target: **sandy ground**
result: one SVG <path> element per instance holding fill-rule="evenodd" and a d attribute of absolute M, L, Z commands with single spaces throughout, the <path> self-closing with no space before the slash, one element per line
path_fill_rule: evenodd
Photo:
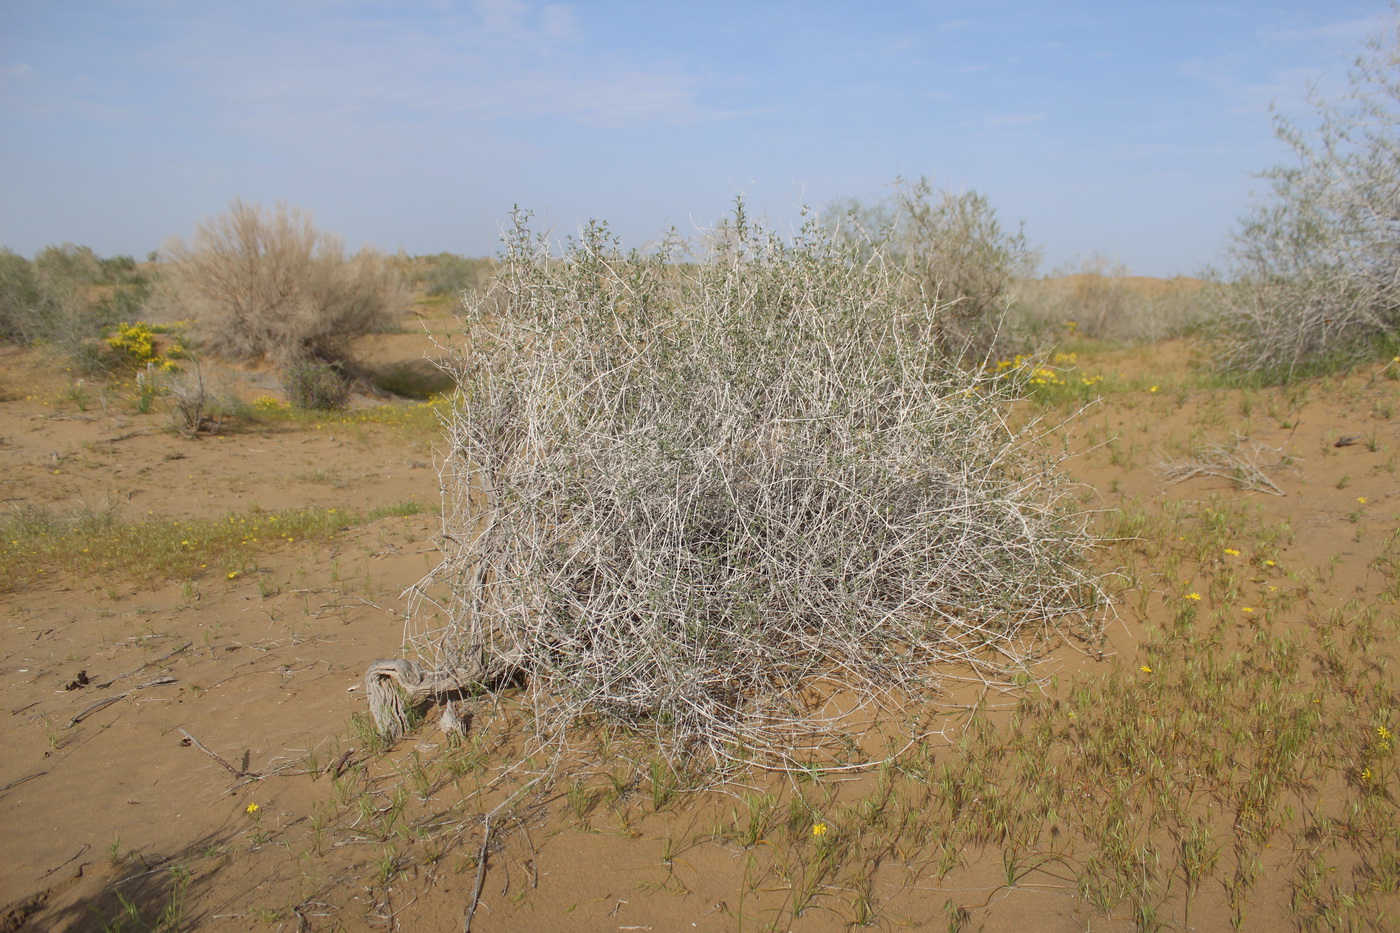
<path fill-rule="evenodd" d="M 476 882 L 482 821 L 460 819 L 442 837 L 438 858 L 413 861 L 393 836 L 367 838 L 333 830 L 318 848 L 317 825 L 357 826 L 335 784 L 358 765 L 378 815 L 390 808 L 414 756 L 435 760 L 445 751 L 444 736 L 429 724 L 381 762 L 368 754 L 349 717 L 365 708 L 361 680 L 369 660 L 400 655 L 405 623 L 404 591 L 435 565 L 438 491 L 433 437 L 376 424 L 243 424 L 195 441 L 171 433 L 164 412 L 141 415 L 114 389 L 75 405 L 69 378 L 33 354 L 0 347 L 0 501 L 62 509 L 113 500 L 124 517 L 215 517 L 251 509 L 313 508 L 359 510 L 416 501 L 429 511 L 356 526 L 329 538 L 280 544 L 261 552 L 254 570 L 231 579 L 214 570 L 193 579 L 92 579 L 57 574 L 3 594 L 0 670 L 6 716 L 0 719 L 0 930 L 157 929 L 160 912 L 178 898 L 182 929 L 459 930 Z M 1357 498 L 1368 497 L 1364 519 L 1374 543 L 1395 527 L 1397 424 L 1387 405 L 1398 383 L 1359 373 L 1339 391 L 1306 393 L 1284 411 L 1241 411 L 1241 393 L 1174 393 L 1166 374 L 1183 369 L 1188 347 L 1165 345 L 1125 352 L 1107 364 L 1128 379 L 1159 372 L 1164 389 L 1138 391 L 1082 416 L 1075 443 L 1082 448 L 1116 437 L 1119 455 L 1088 454 L 1073 467 L 1105 509 L 1136 497 L 1246 496 L 1296 529 L 1288 561 L 1321 564 L 1336 556 L 1333 599 L 1366 594 L 1376 545 L 1355 543 Z M 713 811 L 681 806 L 626 822 L 600 816 L 579 832 L 556 800 L 543 802 L 533 825 L 493 862 L 473 930 L 729 930 L 744 894 L 746 859 L 729 847 L 694 844 L 663 858 L 663 839 L 690 837 Z M 1080 900 L 1073 885 L 1050 878 L 986 899 L 969 930 L 1131 930 L 1126 913 L 1106 918 Z M 1208 475 L 1169 486 L 1153 468 L 1192 440 L 1227 442 L 1244 419 L 1271 466 L 1270 474 L 1288 496 L 1250 494 Z M 947 891 L 931 883 L 911 886 L 891 928 L 944 929 Z M 422 336 L 408 332 L 361 347 L 364 354 L 413 360 L 425 349 Z M 1112 647 L 1131 663 L 1141 621 L 1128 615 L 1109 632 Z M 244 395 L 276 393 L 268 374 L 229 370 L 226 377 Z M 812 910 L 792 929 L 847 929 L 850 918 Z M 960 877 L 991 892 L 1002 865 L 973 862 Z M 1068 675 L 1101 664 L 1070 653 L 1056 662 Z M 503 786 L 477 788 L 479 813 L 501 798 Z M 1253 930 L 1284 920 L 1262 907 L 1249 918 Z M 1224 918 L 1202 913 L 1192 928 L 1220 929 Z"/>

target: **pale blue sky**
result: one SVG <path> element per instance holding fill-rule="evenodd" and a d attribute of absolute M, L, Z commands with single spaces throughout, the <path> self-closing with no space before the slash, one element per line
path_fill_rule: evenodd
<path fill-rule="evenodd" d="M 1188 274 L 1217 259 L 1262 170 L 1288 156 L 1271 134 L 1269 104 L 1301 114 L 1308 86 L 1342 91 L 1349 62 L 1392 16 L 1388 2 L 1347 0 L 1216 2 L 818 2 L 525 2 L 357 2 L 353 0 L 0 0 L 0 243 L 24 254 L 63 240 L 139 257 L 239 198 L 270 204 L 280 198 L 314 213 L 319 226 L 390 251 L 492 254 L 506 213 L 518 202 L 562 235 L 591 217 L 605 219 L 629 246 L 714 224 L 738 194 L 778 224 L 791 224 L 799 206 L 847 196 L 881 198 L 896 175 L 928 175 L 939 187 L 980 190 L 1045 253 L 1044 272 L 1096 250 L 1116 257 L 1140 274 Z"/>

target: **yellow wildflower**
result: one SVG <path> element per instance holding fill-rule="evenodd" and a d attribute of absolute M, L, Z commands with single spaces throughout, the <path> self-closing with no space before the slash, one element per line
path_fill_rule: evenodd
<path fill-rule="evenodd" d="M 260 810 L 260 806 L 255 801 L 247 805 L 245 812 L 250 815 L 256 814 Z"/>
<path fill-rule="evenodd" d="M 1187 594 L 1184 598 L 1192 600 L 1199 601 L 1202 597 L 1198 594 L 1200 593 L 1192 592 Z"/>
<path fill-rule="evenodd" d="M 815 837 L 821 837 L 827 834 L 828 828 L 825 823 L 817 823 L 812 826 L 812 835 Z"/>
<path fill-rule="evenodd" d="M 1153 673 L 1153 669 L 1148 665 L 1145 664 L 1140 666 L 1140 671 L 1144 673 L 1149 674 Z"/>

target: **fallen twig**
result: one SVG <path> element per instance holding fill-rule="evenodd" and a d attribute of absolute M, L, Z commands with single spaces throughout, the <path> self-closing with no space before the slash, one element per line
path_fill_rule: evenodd
<path fill-rule="evenodd" d="M 355 748 L 349 748 L 327 769 L 333 779 L 339 777 L 351 757 L 355 753 Z"/>
<path fill-rule="evenodd" d="M 32 773 L 21 778 L 14 780 L 0 788 L 0 793 L 3 793 L 15 787 L 48 773 L 47 771 L 41 771 Z"/>
<path fill-rule="evenodd" d="M 484 829 L 482 845 L 479 852 L 478 865 L 472 898 L 466 914 L 463 933 L 470 933 L 472 921 L 480 901 L 483 885 L 488 851 L 492 834 L 492 821 L 496 814 L 511 804 L 528 789 L 541 780 L 542 776 L 533 779 L 518 789 L 490 811 L 484 815 Z"/>
<path fill-rule="evenodd" d="M 178 728 L 187 740 L 237 777 L 260 777 L 259 773 L 237 768 L 202 743 L 184 728 Z"/>
<path fill-rule="evenodd" d="M 130 695 L 131 691 L 125 691 L 125 692 L 97 701 L 86 708 L 70 719 L 67 727 L 70 728 L 77 724 L 89 715 L 102 709 Z"/>
<path fill-rule="evenodd" d="M 117 436 L 101 439 L 106 443 L 117 443 L 125 440 L 148 435 L 154 432 L 150 429 L 141 429 L 122 434 Z"/>
<path fill-rule="evenodd" d="M 64 862 L 46 872 L 41 876 L 41 880 L 48 877 L 80 857 L 91 847 L 89 843 L 84 843 L 77 853 Z"/>
<path fill-rule="evenodd" d="M 137 690 L 152 686 L 169 684 L 175 682 L 175 677 L 165 676 L 142 684 L 116 695 L 95 702 L 73 717 L 66 728 L 71 728 L 90 715 L 132 694 Z"/>
<path fill-rule="evenodd" d="M 156 659 L 147 661 L 133 670 L 117 675 L 106 681 L 96 685 L 96 689 L 102 689 L 110 686 L 117 681 L 138 673 L 151 665 L 157 664 L 192 647 L 192 642 L 188 641 L 181 646 Z"/>

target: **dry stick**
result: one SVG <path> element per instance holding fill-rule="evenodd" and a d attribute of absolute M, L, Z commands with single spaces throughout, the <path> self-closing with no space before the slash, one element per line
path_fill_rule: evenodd
<path fill-rule="evenodd" d="M 336 761 L 329 766 L 328 771 L 333 778 L 338 778 L 344 769 L 347 763 L 356 750 L 352 747 L 347 749 Z"/>
<path fill-rule="evenodd" d="M 84 843 L 77 853 L 64 862 L 46 872 L 41 876 L 41 880 L 53 874 L 83 855 L 90 847 L 90 843 Z"/>
<path fill-rule="evenodd" d="M 158 658 L 146 662 L 132 670 L 114 677 L 102 683 L 96 685 L 96 689 L 102 689 L 110 686 L 117 681 L 133 675 L 152 665 L 157 664 L 192 647 L 192 642 L 188 641 L 185 644 Z"/>
<path fill-rule="evenodd" d="M 237 777 L 260 777 L 259 773 L 236 768 L 223 758 L 211 750 L 183 728 L 179 728 L 180 733 L 198 748 Z"/>
<path fill-rule="evenodd" d="M 88 715 L 114 703 L 130 695 L 132 691 L 127 691 L 101 700 L 91 705 L 73 717 L 68 724 L 68 729 L 82 721 Z"/>
<path fill-rule="evenodd" d="M 477 871 L 472 898 L 466 915 L 463 933 L 470 933 L 472 921 L 480 901 L 483 886 L 487 855 L 492 833 L 492 819 L 501 810 L 510 804 L 518 797 L 544 777 L 542 775 L 533 779 L 514 792 L 484 816 L 484 828 L 483 841 L 479 854 Z"/>
<path fill-rule="evenodd" d="M 103 442 L 110 443 L 115 443 L 137 437 L 148 435 L 154 432 L 149 429 L 142 429 L 123 434 L 118 436 L 102 439 Z"/>
<path fill-rule="evenodd" d="M 128 696 L 140 689 L 153 686 L 175 683 L 175 678 L 167 676 L 145 683 L 141 684 L 134 688 L 96 702 L 87 707 L 72 718 L 66 728 L 70 728 L 77 724 L 90 715 Z"/>
<path fill-rule="evenodd" d="M 14 780 L 0 788 L 0 793 L 3 793 L 13 788 L 36 778 L 46 775 L 49 771 L 42 771 L 32 773 L 24 777 Z"/>

